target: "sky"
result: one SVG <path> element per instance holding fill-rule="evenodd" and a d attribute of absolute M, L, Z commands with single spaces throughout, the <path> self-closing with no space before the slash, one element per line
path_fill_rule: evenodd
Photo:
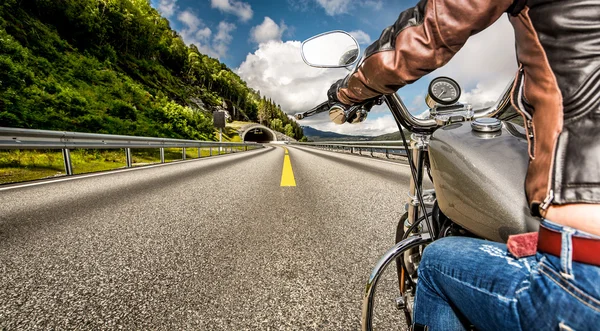
<path fill-rule="evenodd" d="M 152 6 L 171 22 L 171 27 L 180 33 L 186 43 L 196 45 L 203 53 L 219 59 L 239 75 L 251 87 L 274 100 L 290 115 L 307 110 L 326 100 L 326 93 L 331 84 L 349 73 L 346 69 L 320 69 L 308 67 L 301 58 L 301 42 L 313 36 L 330 30 L 344 30 L 349 32 L 359 41 L 362 50 L 377 39 L 383 29 L 394 23 L 400 12 L 416 5 L 417 0 L 240 0 L 151 0 Z M 438 76 L 453 77 L 464 88 L 461 101 L 473 104 L 475 108 L 493 103 L 517 70 L 514 47 L 514 34 L 506 16 L 502 16 L 493 26 L 470 38 L 467 43 L 448 64 L 412 84 L 401 88 L 398 93 L 413 113 L 417 114 L 427 109 L 424 100 L 430 80 Z M 322 114 L 300 121 L 300 125 L 311 126 L 320 130 L 349 134 L 374 136 L 399 130 L 388 108 L 383 105 L 373 109 L 364 123 L 337 125 L 329 121 L 328 114 Z"/>

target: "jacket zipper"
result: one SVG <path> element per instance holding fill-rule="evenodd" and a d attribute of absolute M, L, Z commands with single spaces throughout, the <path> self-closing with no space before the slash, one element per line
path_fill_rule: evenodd
<path fill-rule="evenodd" d="M 546 198 L 540 206 L 539 208 L 544 211 L 546 211 L 550 205 L 554 198 L 554 191 L 551 189 L 550 189 Z"/>
<path fill-rule="evenodd" d="M 532 158 L 535 157 L 534 152 L 534 138 L 533 121 L 532 116 L 527 110 L 523 102 L 523 93 L 524 83 L 523 70 L 521 67 L 520 71 L 521 77 L 519 84 L 519 88 L 517 98 L 518 107 L 520 112 L 524 117 L 525 121 L 525 124 L 527 128 L 529 153 Z"/>

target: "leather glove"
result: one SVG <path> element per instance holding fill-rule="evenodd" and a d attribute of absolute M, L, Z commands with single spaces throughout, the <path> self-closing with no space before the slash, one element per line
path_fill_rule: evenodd
<path fill-rule="evenodd" d="M 352 105 L 346 105 L 341 102 L 337 97 L 337 93 L 344 80 L 345 79 L 341 79 L 332 84 L 327 93 L 329 105 L 330 109 L 334 106 L 339 106 L 343 108 L 344 108 L 344 110 L 348 109 Z"/>
<path fill-rule="evenodd" d="M 359 103 L 360 108 L 358 112 L 356 108 L 354 110 L 349 112 L 350 108 L 356 105 L 348 105 L 343 103 L 338 99 L 337 94 L 340 87 L 344 82 L 345 79 L 340 79 L 331 85 L 327 93 L 328 99 L 328 105 L 330 109 L 329 114 L 331 120 L 337 124 L 342 124 L 346 122 L 355 123 L 362 122 L 366 117 L 366 113 L 370 111 L 373 106 L 377 104 L 381 104 L 381 98 L 377 97 L 372 99 L 366 100 L 360 104 Z"/>
<path fill-rule="evenodd" d="M 337 93 L 340 87 L 343 83 L 346 78 L 339 80 L 332 84 L 327 93 L 329 106 L 330 108 L 336 105 L 341 107 L 346 110 L 350 108 L 355 105 L 360 105 L 368 111 L 375 105 L 379 105 L 383 103 L 382 102 L 381 97 L 376 97 L 364 101 L 359 104 L 350 104 L 350 105 L 342 103 L 337 97 Z"/>
<path fill-rule="evenodd" d="M 340 79 L 331 85 L 327 93 L 328 99 L 329 112 L 329 116 L 331 121 L 337 124 L 343 124 L 348 120 L 347 115 L 347 110 L 352 106 L 343 104 L 337 97 L 337 93 L 344 80 L 345 79 Z"/>

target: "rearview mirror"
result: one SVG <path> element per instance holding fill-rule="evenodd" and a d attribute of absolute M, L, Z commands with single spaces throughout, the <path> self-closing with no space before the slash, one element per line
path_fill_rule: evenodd
<path fill-rule="evenodd" d="M 302 47 L 302 55 L 304 62 L 310 66 L 322 68 L 343 68 L 353 65 L 358 61 L 360 50 L 359 45 L 355 38 L 348 33 L 343 31 L 331 31 L 311 38 L 303 42 Z"/>

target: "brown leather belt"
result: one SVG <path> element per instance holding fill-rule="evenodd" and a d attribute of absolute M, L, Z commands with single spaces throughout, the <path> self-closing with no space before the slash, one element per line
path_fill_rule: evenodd
<path fill-rule="evenodd" d="M 572 261 L 593 265 L 600 266 L 600 240 L 596 239 L 572 236 Z M 549 229 L 543 226 L 540 226 L 539 231 L 539 237 L 537 247 L 538 251 L 561 257 L 562 235 L 563 233 Z"/>

